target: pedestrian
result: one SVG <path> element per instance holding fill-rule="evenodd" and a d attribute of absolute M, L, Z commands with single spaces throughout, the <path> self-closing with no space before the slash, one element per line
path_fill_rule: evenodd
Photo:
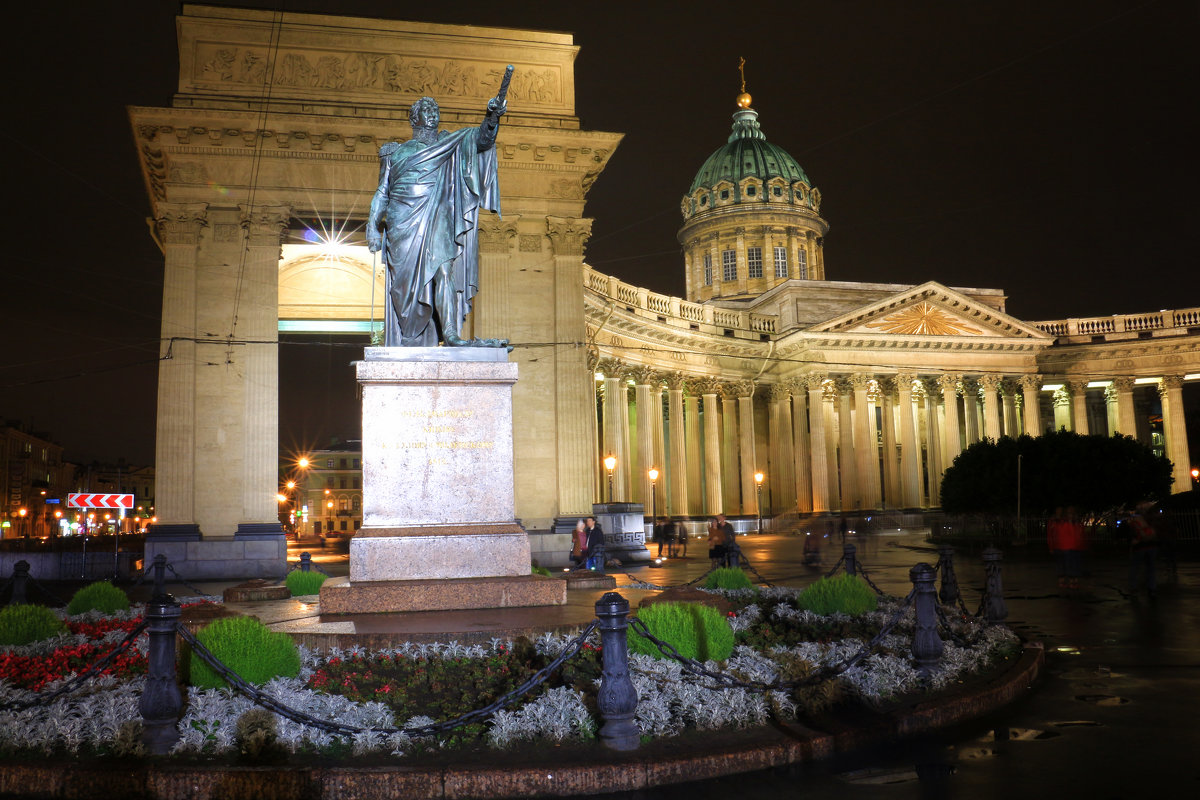
<path fill-rule="evenodd" d="M 1156 595 L 1156 562 L 1159 545 L 1158 535 L 1154 528 L 1147 522 L 1142 513 L 1149 504 L 1142 504 L 1126 517 L 1131 529 L 1131 544 L 1129 582 L 1131 594 L 1136 596 L 1141 582 L 1139 573 L 1144 573 L 1144 581 L 1148 596 L 1153 599 Z"/>
<path fill-rule="evenodd" d="M 1065 519 L 1063 507 L 1056 507 L 1054 513 L 1048 521 L 1046 527 L 1048 548 L 1056 564 L 1059 588 L 1065 588 L 1067 584 L 1065 563 L 1061 553 L 1060 541 L 1062 529 Z"/>
<path fill-rule="evenodd" d="M 605 556 L 605 537 L 602 529 L 594 516 L 588 516 L 585 520 L 586 542 L 585 555 L 587 568 L 603 571 Z"/>
<path fill-rule="evenodd" d="M 586 549 L 587 531 L 584 519 L 579 519 L 572 533 L 572 546 L 570 558 L 576 570 L 582 568 L 584 561 L 584 553 Z"/>
<path fill-rule="evenodd" d="M 820 561 L 820 536 L 808 531 L 806 533 L 803 548 L 803 563 L 806 565 L 819 565 Z"/>
<path fill-rule="evenodd" d="M 718 567 L 723 563 L 725 556 L 724 531 L 718 525 L 718 518 L 712 518 L 708 526 L 708 553 L 713 570 Z"/>
<path fill-rule="evenodd" d="M 1057 541 L 1067 588 L 1075 591 L 1079 588 L 1082 575 L 1083 554 L 1086 548 L 1086 540 L 1085 529 L 1074 507 L 1068 507 L 1059 527 Z"/>
<path fill-rule="evenodd" d="M 665 526 L 663 522 L 664 518 L 660 517 L 656 519 L 652 528 L 652 541 L 657 544 L 657 558 L 661 559 L 666 534 L 665 530 Z"/>
<path fill-rule="evenodd" d="M 717 533 L 717 541 L 719 542 L 717 559 L 720 566 L 726 567 L 740 563 L 740 549 L 736 540 L 736 534 L 731 524 L 727 520 L 724 514 L 718 514 L 714 521 L 714 525 Z M 710 541 L 712 537 L 710 532 Z"/>

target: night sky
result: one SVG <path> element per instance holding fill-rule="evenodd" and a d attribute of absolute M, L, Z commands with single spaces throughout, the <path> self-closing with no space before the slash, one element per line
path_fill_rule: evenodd
<path fill-rule="evenodd" d="M 703 160 L 726 140 L 738 90 L 737 57 L 746 57 L 746 81 L 766 137 L 794 155 L 823 195 L 828 279 L 1004 288 L 1010 313 L 1028 321 L 1200 306 L 1197 257 L 1198 4 L 1097 0 L 1038 2 L 815 2 L 567 3 L 469 2 L 418 5 L 360 0 L 278 3 L 245 1 L 226 5 L 572 32 L 581 50 L 575 66 L 577 113 L 584 128 L 627 134 L 589 195 L 586 213 L 596 219 L 586 258 L 596 269 L 663 293 L 683 294 L 679 201 Z M 10 91 L 4 136 L 11 230 L 0 300 L 0 419 L 20 420 L 65 445 L 67 459 L 152 463 L 162 261 L 146 230 L 150 211 L 124 106 L 169 106 L 177 81 L 175 2 L 133 0 L 78 8 L 43 2 L 12 17 L 6 43 Z M 318 339 L 282 345 L 281 439 L 285 449 L 322 444 L 329 435 L 354 435 L 357 403 L 346 365 L 356 350 Z"/>

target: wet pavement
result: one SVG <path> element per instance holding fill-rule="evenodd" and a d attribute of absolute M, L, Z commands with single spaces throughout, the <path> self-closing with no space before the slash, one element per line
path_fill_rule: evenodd
<path fill-rule="evenodd" d="M 730 797 L 900 800 L 910 798 L 1130 798 L 1167 791 L 1183 798 L 1200 790 L 1200 562 L 1183 557 L 1172 579 L 1161 576 L 1157 598 L 1129 595 L 1127 559 L 1119 552 L 1089 554 L 1084 585 L 1078 590 L 1059 589 L 1050 555 L 1031 548 L 1006 552 L 1003 573 L 1009 625 L 1021 635 L 1044 642 L 1047 654 L 1045 675 L 1025 698 L 992 717 L 947 731 L 827 762 L 608 797 L 660 798 L 674 800 Z M 916 562 L 936 563 L 937 553 L 922 531 L 892 531 L 850 537 L 870 578 L 886 592 L 903 596 L 911 587 L 907 573 Z M 825 542 L 820 566 L 803 565 L 801 536 L 753 535 L 740 538 L 744 553 L 765 578 L 776 584 L 803 587 L 825 573 L 842 553 L 841 542 Z M 662 565 L 610 571 L 633 606 L 647 591 L 630 587 L 632 579 L 669 586 L 684 583 L 709 569 L 702 540 L 692 539 L 691 558 L 669 559 Z M 374 629 L 435 628 L 458 614 L 479 619 L 479 612 L 430 612 L 339 624 Z M 985 575 L 978 552 L 956 553 L 955 567 L 968 609 L 977 609 Z M 246 611 L 274 614 L 275 623 L 321 625 L 318 606 L 310 601 L 294 600 Z M 586 622 L 601 591 L 571 591 L 568 606 L 552 613 L 569 622 Z M 311 549 L 315 561 L 334 576 L 348 573 L 347 558 Z M 511 626 L 546 611 L 511 609 L 495 614 L 497 626 Z M 298 559 L 300 548 L 291 548 L 289 558 Z"/>

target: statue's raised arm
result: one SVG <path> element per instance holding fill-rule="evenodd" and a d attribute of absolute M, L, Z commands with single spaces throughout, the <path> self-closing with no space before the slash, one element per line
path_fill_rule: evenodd
<path fill-rule="evenodd" d="M 480 133 L 477 145 L 480 153 L 494 145 L 499 123 L 499 119 L 507 110 L 506 96 L 514 69 L 513 65 L 507 65 L 498 94 L 488 102 L 484 119 L 479 128 Z"/>

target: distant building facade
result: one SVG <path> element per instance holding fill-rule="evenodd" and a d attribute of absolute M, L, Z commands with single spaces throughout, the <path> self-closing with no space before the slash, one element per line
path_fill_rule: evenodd
<path fill-rule="evenodd" d="M 4 538 L 53 536 L 58 527 L 59 512 L 66 512 L 66 495 L 71 490 L 75 466 L 63 461 L 63 447 L 49 439 L 49 434 L 28 430 L 18 422 L 10 422 L 0 427 L 0 491 L 4 491 L 0 528 Z"/>

